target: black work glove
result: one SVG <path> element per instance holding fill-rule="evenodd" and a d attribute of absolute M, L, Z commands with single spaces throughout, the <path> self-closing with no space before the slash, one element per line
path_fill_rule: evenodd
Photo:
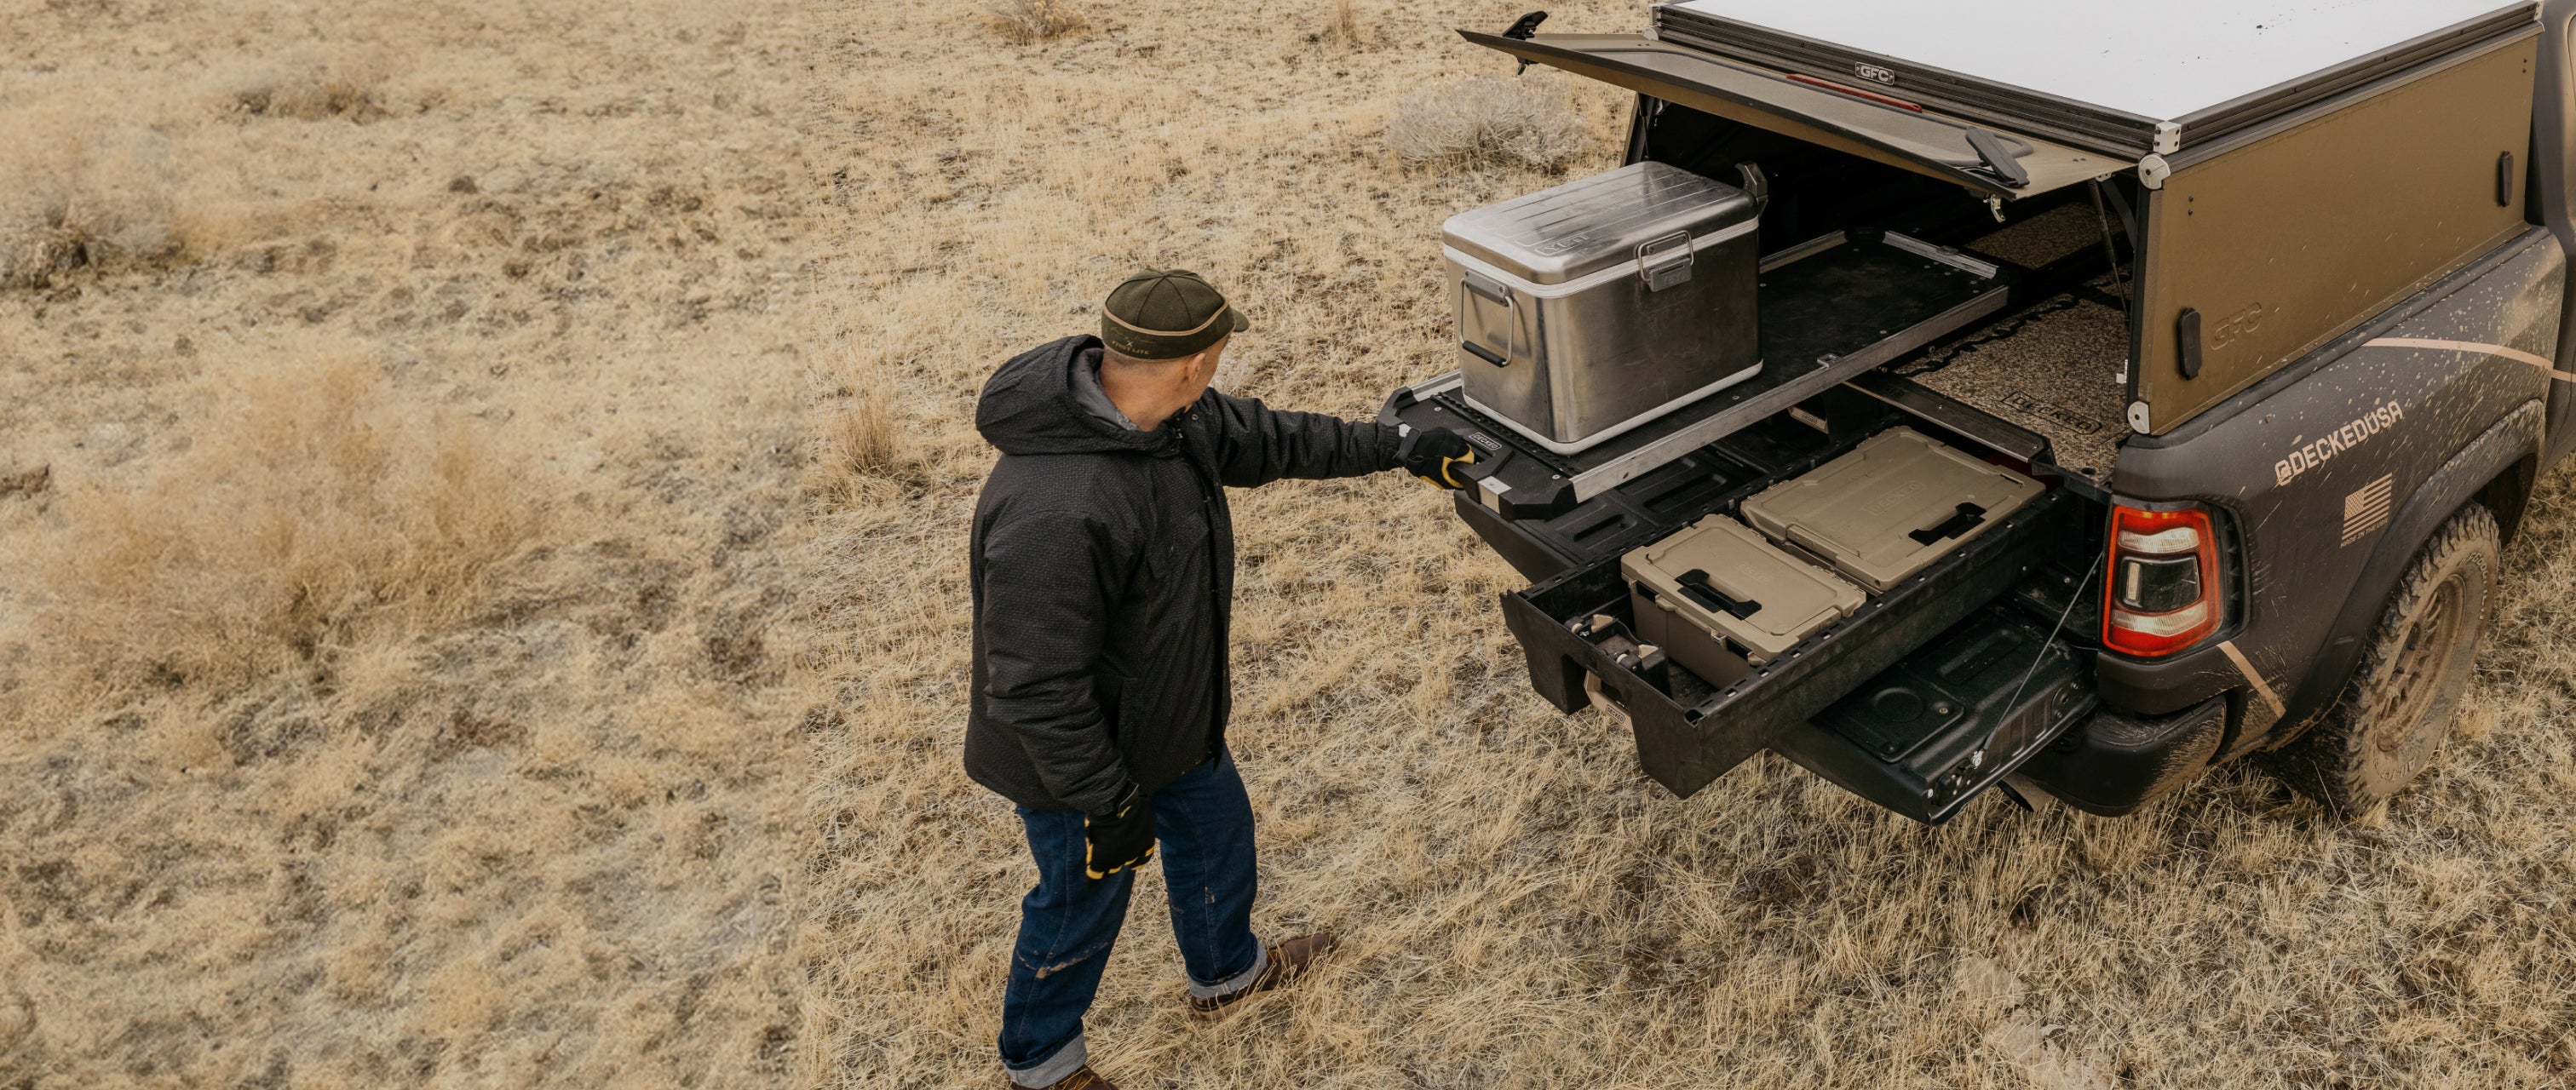
<path fill-rule="evenodd" d="M 1154 819 L 1149 797 L 1131 784 L 1109 815 L 1085 815 L 1086 873 L 1092 879 L 1097 880 L 1150 861 L 1155 847 Z"/>
<path fill-rule="evenodd" d="M 1470 482 L 1457 468 L 1477 461 L 1476 449 L 1458 434 L 1444 427 L 1433 427 L 1428 429 L 1407 431 L 1399 446 L 1398 457 L 1407 470 L 1430 483 L 1451 489 L 1466 488 Z"/>

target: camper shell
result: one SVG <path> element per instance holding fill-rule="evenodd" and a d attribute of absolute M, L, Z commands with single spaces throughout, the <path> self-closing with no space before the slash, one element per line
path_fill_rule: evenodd
<path fill-rule="evenodd" d="M 1533 584 L 1500 600 L 1538 693 L 1568 713 L 1601 701 L 1628 720 L 1644 771 L 1684 797 L 1767 748 L 1899 813 L 1937 823 L 1989 787 L 2048 793 L 2094 813 L 2123 814 L 2235 756 L 2288 746 L 2343 699 L 2435 533 L 2475 505 L 2509 535 L 2538 472 L 2576 441 L 2566 346 L 2570 1 L 2356 0 L 2331 5 L 2197 1 L 2119 10 L 2037 4 L 1971 18 L 1899 0 L 1688 0 L 1655 6 L 1646 33 L 1461 35 L 1471 43 L 1636 92 L 1625 161 L 1733 184 L 1762 179 L 1752 319 L 1671 327 L 1709 342 L 1661 350 L 1714 357 L 1757 337 L 1759 371 L 1574 450 L 1541 441 L 1442 374 L 1391 394 L 1384 421 L 1457 430 L 1479 449 L 1457 513 Z M 1754 522 L 1747 503 L 1903 429 L 2037 487 L 1798 642 L 1731 677 L 1702 677 L 1641 633 L 1635 553 L 1716 517 Z M 2150 617 L 2116 577 L 2167 562 L 2195 604 Z M 2190 527 L 2196 561 L 2123 550 L 2165 525 Z M 1568 333 L 1532 306 L 1502 314 L 1523 344 Z M 1500 364 L 1462 337 L 1461 369 Z M 2146 634 L 2211 620 L 2159 647 Z"/>

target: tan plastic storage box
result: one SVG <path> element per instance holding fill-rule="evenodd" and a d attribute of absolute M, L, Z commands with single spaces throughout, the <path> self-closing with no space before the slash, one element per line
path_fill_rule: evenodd
<path fill-rule="evenodd" d="M 1670 658 L 1714 685 L 1727 685 L 1860 607 L 1866 599 L 1859 589 L 1821 568 L 1789 554 L 1744 525 L 1724 515 L 1712 515 L 1675 535 L 1623 555 L 1620 572 L 1630 586 L 1639 641 L 1664 647 Z"/>
<path fill-rule="evenodd" d="M 1810 553 L 1874 592 L 1885 592 L 2040 495 L 2044 487 L 2029 477 L 1985 463 L 1905 427 L 1874 435 L 1851 452 L 1803 476 L 1771 488 L 1742 504 L 1743 518 L 1774 539 Z"/>

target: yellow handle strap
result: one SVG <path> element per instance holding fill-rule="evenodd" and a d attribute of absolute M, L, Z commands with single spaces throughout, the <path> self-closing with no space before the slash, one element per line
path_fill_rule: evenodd
<path fill-rule="evenodd" d="M 1471 446 L 1467 454 L 1457 457 L 1444 457 L 1439 470 L 1440 478 L 1416 474 L 1427 482 L 1453 489 L 1466 488 L 1470 482 L 1466 479 L 1458 476 L 1452 468 L 1458 465 L 1472 464 L 1477 461 L 1476 451 Z"/>

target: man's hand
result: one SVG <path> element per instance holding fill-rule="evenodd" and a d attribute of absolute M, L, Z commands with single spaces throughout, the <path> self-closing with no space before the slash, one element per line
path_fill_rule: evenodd
<path fill-rule="evenodd" d="M 1155 847 L 1154 818 L 1149 798 L 1131 784 L 1109 816 L 1085 815 L 1086 874 L 1094 881 L 1150 861 Z"/>
<path fill-rule="evenodd" d="M 1451 489 L 1466 488 L 1470 481 L 1457 468 L 1477 461 L 1476 449 L 1458 434 L 1443 426 L 1417 431 L 1407 431 L 1397 453 L 1406 470 L 1431 483 Z"/>

